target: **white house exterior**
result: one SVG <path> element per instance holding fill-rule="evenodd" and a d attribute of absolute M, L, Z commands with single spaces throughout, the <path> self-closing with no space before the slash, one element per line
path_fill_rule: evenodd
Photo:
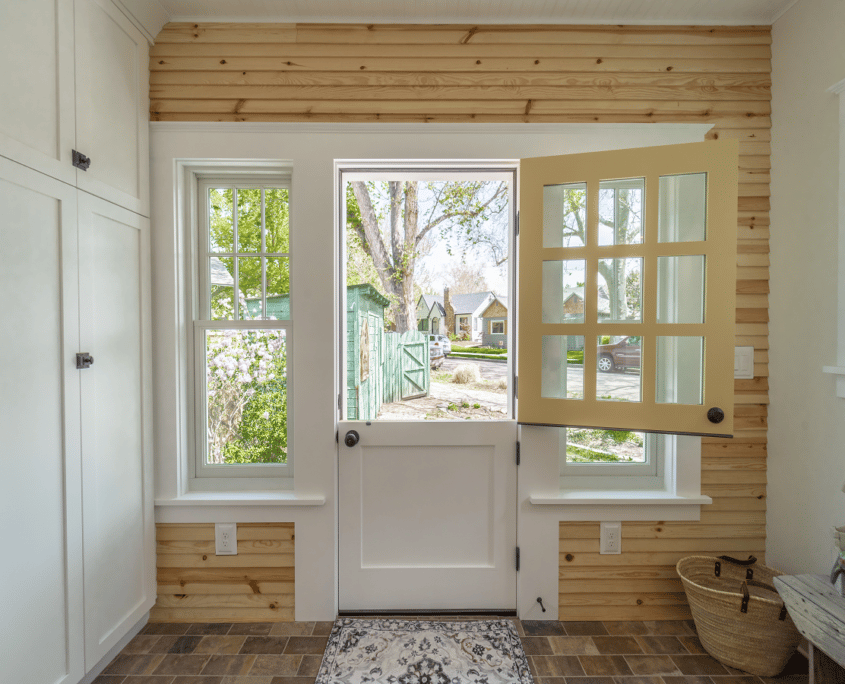
<path fill-rule="evenodd" d="M 480 342 L 482 337 L 483 328 L 481 316 L 484 311 L 496 296 L 492 291 L 466 294 L 449 295 L 447 290 L 443 296 L 426 294 L 421 295 L 418 302 L 417 311 L 418 329 L 425 332 L 444 334 L 454 331 L 458 336 L 463 332 L 469 334 L 471 341 Z M 448 313 L 448 300 L 451 300 L 452 313 Z"/>

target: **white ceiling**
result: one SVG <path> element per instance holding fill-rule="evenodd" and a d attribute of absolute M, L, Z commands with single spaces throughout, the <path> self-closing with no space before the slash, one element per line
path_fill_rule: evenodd
<path fill-rule="evenodd" d="M 416 23 L 429 24 L 448 23 L 529 24 L 536 23 L 619 24 L 770 25 L 798 0 L 157 0 L 172 21 L 258 21 L 287 23 L 308 22 L 339 23 Z"/>

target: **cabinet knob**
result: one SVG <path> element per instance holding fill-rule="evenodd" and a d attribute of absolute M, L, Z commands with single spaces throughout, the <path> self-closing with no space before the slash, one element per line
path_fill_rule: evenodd
<path fill-rule="evenodd" d="M 349 447 L 353 447 L 357 445 L 359 441 L 359 436 L 358 432 L 354 430 L 351 430 L 346 433 L 344 440 L 344 443 Z"/>
<path fill-rule="evenodd" d="M 93 364 L 94 360 L 93 356 L 89 353 L 76 353 L 76 369 L 87 369 Z"/>

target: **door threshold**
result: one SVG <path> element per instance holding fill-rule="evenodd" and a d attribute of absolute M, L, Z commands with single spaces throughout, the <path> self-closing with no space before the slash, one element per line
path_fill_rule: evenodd
<path fill-rule="evenodd" d="M 338 611 L 338 617 L 360 617 L 364 618 L 379 617 L 407 617 L 416 619 L 421 617 L 434 618 L 448 617 L 452 618 L 473 617 L 517 617 L 517 610 L 477 609 L 463 609 L 459 610 L 451 609 L 438 610 L 432 609 L 411 609 L 409 610 L 352 610 Z"/>

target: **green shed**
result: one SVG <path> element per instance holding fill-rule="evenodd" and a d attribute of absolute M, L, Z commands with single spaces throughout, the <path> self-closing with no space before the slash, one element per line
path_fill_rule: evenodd
<path fill-rule="evenodd" d="M 370 420 L 375 419 L 384 400 L 384 344 L 385 340 L 384 321 L 384 312 L 390 301 L 369 284 L 347 286 L 347 420 Z"/>

